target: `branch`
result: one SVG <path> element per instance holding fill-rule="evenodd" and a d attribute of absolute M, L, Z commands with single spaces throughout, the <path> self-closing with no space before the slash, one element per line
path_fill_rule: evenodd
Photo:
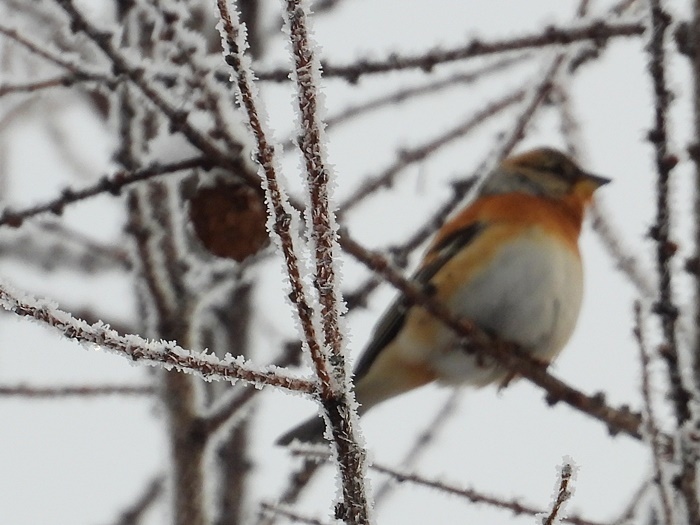
<path fill-rule="evenodd" d="M 458 402 L 462 392 L 459 390 L 454 390 L 436 413 L 415 438 L 411 447 L 404 455 L 400 463 L 402 469 L 408 469 L 413 467 L 424 452 L 428 451 L 430 446 L 434 443 L 436 436 L 444 427 L 451 417 L 455 415 Z M 375 497 L 375 510 L 384 501 L 391 491 L 396 485 L 392 483 L 387 479 L 383 484 L 378 487 Z"/>
<path fill-rule="evenodd" d="M 563 509 L 565 503 L 571 498 L 572 492 L 569 487 L 573 476 L 574 468 L 570 463 L 566 462 L 561 466 L 560 477 L 560 482 L 556 497 L 553 503 L 551 511 L 542 522 L 543 525 L 554 525 L 560 523 L 562 520 L 559 515 Z"/>
<path fill-rule="evenodd" d="M 680 367 L 676 336 L 676 322 L 678 315 L 678 309 L 673 300 L 672 278 L 670 262 L 678 247 L 670 239 L 670 226 L 669 185 L 671 171 L 679 160 L 668 152 L 667 118 L 671 95 L 666 83 L 664 42 L 666 30 L 671 23 L 671 16 L 662 8 L 660 0 L 650 0 L 650 40 L 647 47 L 650 56 L 648 65 L 654 92 L 654 126 L 648 134 L 649 141 L 654 145 L 655 161 L 657 174 L 656 191 L 656 221 L 649 234 L 656 241 L 657 271 L 659 277 L 658 288 L 658 299 L 652 310 L 660 317 L 665 343 L 662 354 L 668 366 L 670 383 L 676 418 L 679 425 L 688 420 L 691 414 L 688 406 L 691 396 L 690 392 L 684 387 Z"/>
<path fill-rule="evenodd" d="M 401 103 L 416 97 L 434 94 L 442 90 L 458 85 L 467 86 L 493 73 L 501 72 L 507 68 L 524 62 L 528 55 L 521 55 L 514 57 L 508 57 L 468 72 L 459 72 L 447 78 L 413 87 L 403 88 L 396 91 L 370 100 L 364 103 L 349 107 L 326 119 L 326 130 L 336 126 L 352 118 L 356 118 L 370 112 L 384 107 Z"/>
<path fill-rule="evenodd" d="M 81 83 L 99 80 L 95 78 L 89 78 L 73 75 L 63 75 L 43 80 L 21 83 L 8 83 L 0 84 L 0 97 L 17 93 L 35 93 L 47 89 L 62 87 L 66 88 Z"/>
<path fill-rule="evenodd" d="M 122 335 L 100 323 L 90 325 L 57 308 L 48 301 L 36 299 L 12 290 L 5 284 L 0 284 L 0 306 L 5 309 L 20 316 L 33 318 L 42 324 L 54 328 L 67 338 L 89 346 L 95 345 L 112 351 L 135 362 L 140 362 L 169 369 L 192 373 L 206 380 L 224 380 L 235 383 L 238 379 L 258 386 L 267 385 L 303 393 L 312 394 L 318 391 L 314 382 L 287 376 L 275 371 L 258 370 L 248 365 L 239 357 L 232 357 L 222 360 L 213 355 L 184 349 L 175 343 L 166 341 L 150 341 L 135 335 Z"/>
<path fill-rule="evenodd" d="M 111 89 L 119 82 L 117 76 L 110 76 L 96 72 L 87 70 L 76 63 L 68 60 L 60 54 L 47 51 L 47 46 L 44 45 L 40 46 L 36 44 L 29 38 L 21 34 L 15 29 L 0 25 L 0 34 L 10 39 L 24 47 L 31 53 L 40 57 L 57 66 L 70 72 L 71 74 L 69 78 L 73 78 L 76 82 L 90 80 L 95 81 L 107 86 Z M 0 90 L 1 95 L 3 90 Z"/>
<path fill-rule="evenodd" d="M 128 508 L 121 512 L 119 520 L 115 522 L 115 525 L 138 525 L 144 515 L 158 499 L 163 494 L 165 482 L 163 476 L 159 476 L 152 479 L 138 499 Z"/>
<path fill-rule="evenodd" d="M 205 135 L 189 122 L 188 113 L 179 109 L 178 105 L 170 103 L 163 94 L 148 79 L 145 69 L 141 66 L 133 66 L 128 58 L 113 44 L 113 35 L 109 32 L 101 30 L 88 21 L 75 6 L 72 0 L 54 0 L 65 11 L 70 20 L 70 27 L 74 33 L 83 33 L 98 46 L 111 62 L 116 75 L 125 75 L 141 93 L 159 109 L 169 122 L 173 130 L 180 132 L 192 145 L 213 161 L 225 166 L 229 167 L 256 188 L 260 181 L 254 174 L 249 173 L 241 155 L 243 149 L 242 145 L 235 151 L 222 151 Z"/>
<path fill-rule="evenodd" d="M 399 482 L 409 482 L 418 485 L 436 489 L 439 491 L 458 496 L 466 499 L 473 503 L 484 504 L 497 508 L 509 511 L 516 515 L 524 515 L 535 516 L 543 514 L 543 510 L 521 503 L 516 500 L 509 501 L 504 498 L 488 495 L 473 489 L 467 489 L 453 486 L 439 481 L 431 480 L 422 477 L 415 474 L 401 472 L 395 469 L 377 464 L 373 464 L 370 468 L 387 475 L 393 478 Z M 563 521 L 577 525 L 602 525 L 599 523 L 572 516 L 563 518 Z"/>
<path fill-rule="evenodd" d="M 278 181 L 277 174 L 277 162 L 273 144 L 268 141 L 267 133 L 258 109 L 257 94 L 252 81 L 252 73 L 249 67 L 249 60 L 244 53 L 246 46 L 245 37 L 237 20 L 231 16 L 226 0 L 216 0 L 222 24 L 220 29 L 225 59 L 234 72 L 240 102 L 244 109 L 256 144 L 254 155 L 263 173 L 269 212 L 273 219 L 272 229 L 280 246 L 285 262 L 292 291 L 290 298 L 295 306 L 302 330 L 321 384 L 330 384 L 330 377 L 312 318 L 312 311 L 301 276 L 292 230 L 293 212 Z"/>
<path fill-rule="evenodd" d="M 674 302 L 670 263 L 678 247 L 670 240 L 671 216 L 669 202 L 669 187 L 671 171 L 679 160 L 669 153 L 668 143 L 667 118 L 672 95 L 667 86 L 666 75 L 665 34 L 672 21 L 671 15 L 663 9 L 662 0 L 649 0 L 650 20 L 650 39 L 648 43 L 649 62 L 648 66 L 654 93 L 654 125 L 647 138 L 654 145 L 655 161 L 657 174 L 656 189 L 656 219 L 649 235 L 656 241 L 657 271 L 659 278 L 658 300 L 653 306 L 653 311 L 660 317 L 664 341 L 661 353 L 667 364 L 672 401 L 678 426 L 682 428 L 691 422 L 692 413 L 690 403 L 694 397 L 684 384 L 677 343 L 676 324 L 680 312 Z M 676 447 L 676 460 L 680 463 L 679 492 L 685 504 L 688 522 L 700 524 L 700 502 L 697 491 L 697 471 L 694 448 L 687 443 L 688 436 L 683 435 L 680 447 Z"/>
<path fill-rule="evenodd" d="M 534 35 L 492 42 L 484 42 L 475 38 L 463 47 L 449 50 L 435 50 L 415 56 L 403 56 L 395 55 L 383 60 L 364 60 L 345 66 L 341 66 L 322 62 L 323 74 L 325 78 L 340 77 L 352 83 L 357 82 L 363 75 L 381 73 L 398 70 L 417 69 L 429 72 L 437 65 L 492 54 L 552 46 L 560 46 L 585 41 L 593 41 L 602 45 L 612 38 L 638 36 L 644 34 L 645 26 L 639 22 L 629 23 L 608 24 L 602 21 L 593 21 L 586 25 L 572 28 L 563 28 L 552 26 L 547 27 L 541 32 Z M 258 79 L 283 82 L 288 80 L 288 71 L 283 69 L 258 73 Z"/>
<path fill-rule="evenodd" d="M 654 480 L 657 487 L 662 507 L 665 525 L 675 524 L 670 496 L 673 492 L 663 468 L 664 454 L 660 433 L 654 411 L 651 398 L 650 369 L 650 358 L 646 346 L 643 324 L 641 303 L 636 301 L 634 307 L 634 326 L 633 333 L 638 345 L 640 355 L 642 382 L 641 388 L 644 404 L 644 415 L 645 439 L 650 443 L 654 470 Z"/>
<path fill-rule="evenodd" d="M 340 219 L 374 192 L 383 187 L 390 187 L 394 184 L 396 176 L 404 169 L 410 165 L 421 161 L 441 148 L 462 137 L 472 131 L 478 126 L 482 124 L 489 118 L 497 115 L 502 111 L 523 100 L 526 94 L 524 90 L 517 90 L 486 105 L 480 110 L 455 127 L 422 145 L 401 151 L 396 162 L 379 173 L 366 179 L 361 186 L 343 201 L 339 207 L 342 211 L 339 215 Z"/>
<path fill-rule="evenodd" d="M 336 267 L 338 256 L 338 230 L 331 202 L 330 173 L 326 160 L 323 127 L 320 117 L 318 82 L 320 67 L 313 48 L 308 29 L 308 5 L 302 0 L 285 0 L 286 18 L 294 63 L 293 77 L 296 82 L 299 117 L 298 145 L 304 161 L 311 207 L 307 208 L 307 223 L 315 262 L 314 283 L 320 303 L 320 316 L 326 350 L 334 382 L 327 385 L 321 384 L 321 401 L 328 416 L 336 450 L 336 458 L 342 483 L 343 501 L 336 506 L 336 517 L 348 523 L 368 525 L 370 505 L 364 480 L 366 472 L 366 452 L 359 442 L 355 424 L 357 417 L 355 400 L 346 373 L 343 338 L 339 323 L 342 307 Z"/>
<path fill-rule="evenodd" d="M 318 519 L 305 516 L 290 509 L 288 509 L 275 505 L 263 502 L 260 506 L 262 511 L 269 514 L 287 518 L 294 523 L 300 523 L 308 525 L 329 525 L 329 524 Z"/>
<path fill-rule="evenodd" d="M 61 191 L 61 195 L 47 202 L 16 211 L 5 209 L 0 216 L 0 226 L 5 225 L 16 227 L 21 226 L 24 220 L 40 214 L 50 212 L 57 215 L 61 214 L 67 205 L 105 193 L 109 193 L 118 196 L 124 187 L 162 175 L 198 168 L 206 169 L 211 167 L 211 159 L 201 156 L 185 160 L 164 164 L 154 163 L 147 167 L 129 171 L 121 170 L 110 176 L 105 175 L 94 185 L 78 190 L 67 188 Z"/>
<path fill-rule="evenodd" d="M 21 397 L 31 399 L 53 399 L 69 397 L 95 397 L 121 395 L 132 396 L 150 396 L 156 394 L 156 388 L 149 386 L 124 386 L 118 385 L 114 386 L 106 385 L 96 386 L 38 387 L 23 385 L 16 386 L 0 386 L 0 396 L 9 397 Z"/>

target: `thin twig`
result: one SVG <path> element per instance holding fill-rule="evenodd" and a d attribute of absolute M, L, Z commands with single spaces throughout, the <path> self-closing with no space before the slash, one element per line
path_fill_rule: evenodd
<path fill-rule="evenodd" d="M 624 247 L 623 240 L 610 221 L 609 214 L 604 212 L 599 202 L 594 202 L 590 207 L 588 215 L 591 219 L 592 228 L 598 235 L 608 254 L 622 273 L 635 287 L 640 295 L 646 298 L 653 298 L 655 291 L 650 276 L 646 275 L 640 267 L 640 262 L 636 256 Z M 568 152 L 572 158 L 581 161 L 581 129 L 579 120 L 575 116 L 572 108 L 568 90 L 559 84 L 553 92 L 553 99 L 559 111 L 562 134 L 565 140 Z"/>
<path fill-rule="evenodd" d="M 206 157 L 201 156 L 185 160 L 162 164 L 153 164 L 147 167 L 131 171 L 121 170 L 110 176 L 105 175 L 94 185 L 78 190 L 67 188 L 61 191 L 60 196 L 43 203 L 15 211 L 5 209 L 0 216 L 0 226 L 7 225 L 14 227 L 20 227 L 24 220 L 48 212 L 59 215 L 63 212 L 65 206 L 80 201 L 105 193 L 118 195 L 124 187 L 156 177 L 190 169 L 211 167 L 211 161 Z"/>
<path fill-rule="evenodd" d="M 115 77 L 84 69 L 76 63 L 67 59 L 60 54 L 51 52 L 47 50 L 48 46 L 39 46 L 28 37 L 21 34 L 15 29 L 0 25 L 0 34 L 8 38 L 21 45 L 33 54 L 38 56 L 57 66 L 70 72 L 73 78 L 81 80 L 93 80 L 109 87 L 113 87 L 118 79 Z"/>
<path fill-rule="evenodd" d="M 284 508 L 277 505 L 263 502 L 260 506 L 263 514 L 267 513 L 272 515 L 281 516 L 289 519 L 294 523 L 300 523 L 308 525 L 331 525 L 328 523 L 320 520 L 316 518 L 312 518 L 301 514 L 290 509 Z"/>
<path fill-rule="evenodd" d="M 301 465 L 289 478 L 286 486 L 278 500 L 278 504 L 290 505 L 296 502 L 322 464 L 318 461 L 314 459 L 304 459 Z M 277 514 L 265 513 L 259 513 L 257 525 L 274 525 Z"/>
<path fill-rule="evenodd" d="M 156 388 L 149 386 L 126 386 L 122 385 L 78 386 L 50 387 L 41 387 L 22 385 L 15 386 L 0 386 L 0 396 L 5 397 L 20 397 L 28 399 L 56 399 L 68 397 L 96 397 L 122 395 L 127 396 L 151 396 L 156 393 Z"/>
<path fill-rule="evenodd" d="M 457 86 L 465 86 L 482 79 L 488 75 L 500 72 L 514 65 L 520 64 L 530 56 L 522 55 L 514 57 L 508 57 L 478 68 L 472 71 L 457 73 L 449 77 L 414 87 L 404 88 L 357 105 L 349 107 L 326 119 L 326 130 L 332 128 L 351 119 L 357 118 L 367 113 L 384 107 L 401 103 L 419 96 L 433 95 L 442 90 Z"/>
<path fill-rule="evenodd" d="M 165 481 L 161 475 L 151 480 L 137 500 L 129 507 L 121 512 L 120 519 L 113 524 L 116 525 L 138 525 L 141 521 L 143 516 L 147 512 L 163 493 L 164 489 Z"/>
<path fill-rule="evenodd" d="M 387 475 L 399 482 L 409 482 L 418 485 L 433 488 L 439 491 L 458 496 L 464 498 L 473 503 L 490 505 L 495 508 L 509 511 L 516 515 L 524 515 L 535 516 L 543 514 L 543 510 L 521 503 L 516 500 L 509 501 L 504 498 L 486 494 L 473 489 L 467 489 L 453 486 L 440 481 L 430 480 L 415 474 L 402 472 L 392 468 L 377 464 L 373 464 L 370 468 Z M 563 518 L 563 521 L 577 525 L 601 525 L 601 523 L 592 521 L 577 517 L 572 516 Z"/>
<path fill-rule="evenodd" d="M 561 466 L 560 475 L 560 482 L 556 497 L 553 503 L 552 508 L 548 515 L 542 520 L 542 525 L 554 525 L 564 519 L 559 515 L 562 512 L 564 505 L 572 496 L 571 484 L 574 468 L 570 463 L 566 462 Z"/>
<path fill-rule="evenodd" d="M 0 97 L 13 94 L 24 93 L 35 93 L 43 90 L 62 87 L 65 88 L 71 87 L 76 84 L 99 80 L 95 78 L 80 77 L 73 75 L 62 75 L 43 80 L 39 80 L 22 83 L 6 83 L 0 84 Z"/>
<path fill-rule="evenodd" d="M 401 460 L 400 465 L 403 470 L 411 469 L 416 463 L 423 452 L 427 451 L 429 446 L 433 444 L 436 436 L 449 420 L 456 412 L 458 401 L 462 393 L 460 390 L 455 390 L 442 405 L 433 418 L 426 424 L 422 430 L 415 438 L 412 446 Z M 377 508 L 386 498 L 395 485 L 387 479 L 377 490 L 375 497 L 375 508 Z"/>
<path fill-rule="evenodd" d="M 688 405 L 691 395 L 684 385 L 676 340 L 676 323 L 679 313 L 673 298 L 672 276 L 670 262 L 678 247 L 670 240 L 671 216 L 669 201 L 669 186 L 671 171 L 677 162 L 677 158 L 670 154 L 668 147 L 667 116 L 672 96 L 666 85 L 665 46 L 665 33 L 671 22 L 671 16 L 662 8 L 661 0 L 649 0 L 650 12 L 650 39 L 647 47 L 649 54 L 649 69 L 654 91 L 654 125 L 648 136 L 649 141 L 653 144 L 657 174 L 656 189 L 656 221 L 649 234 L 656 242 L 658 285 L 658 298 L 653 310 L 660 317 L 665 343 L 662 354 L 667 364 L 674 408 L 678 424 L 682 424 L 690 418 L 690 411 Z M 698 517 L 700 521 L 700 507 Z"/>

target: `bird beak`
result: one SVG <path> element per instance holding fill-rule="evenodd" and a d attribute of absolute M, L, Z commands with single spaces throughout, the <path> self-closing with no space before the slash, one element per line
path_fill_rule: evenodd
<path fill-rule="evenodd" d="M 582 181 L 586 181 L 591 183 L 596 189 L 611 182 L 611 179 L 592 174 L 584 172 L 582 175 Z"/>

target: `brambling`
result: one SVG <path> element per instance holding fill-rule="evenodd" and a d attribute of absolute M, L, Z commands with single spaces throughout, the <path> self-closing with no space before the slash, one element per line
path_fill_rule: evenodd
<path fill-rule="evenodd" d="M 486 334 L 515 344 L 541 362 L 549 363 L 560 353 L 574 330 L 582 299 L 583 277 L 578 241 L 586 208 L 598 188 L 611 180 L 585 172 L 563 153 L 553 149 L 541 148 L 505 159 L 485 180 L 473 201 L 439 229 L 412 279 L 425 287 L 456 314 L 472 321 Z M 354 374 L 355 395 L 361 415 L 383 401 L 434 381 L 451 385 L 466 384 L 479 387 L 496 382 L 506 383 L 513 375 L 489 359 L 465 350 L 463 339 L 418 305 L 410 305 L 400 295 L 378 322 L 368 345 L 359 359 Z M 317 416 L 281 436 L 277 443 L 287 444 L 296 439 L 306 442 L 321 441 L 325 423 Z"/>

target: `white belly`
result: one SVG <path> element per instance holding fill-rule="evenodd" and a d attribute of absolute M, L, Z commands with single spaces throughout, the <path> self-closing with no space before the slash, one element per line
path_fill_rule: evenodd
<path fill-rule="evenodd" d="M 494 262 L 474 279 L 470 285 L 452 295 L 449 306 L 458 314 L 472 320 L 483 329 L 503 340 L 516 343 L 540 360 L 549 361 L 559 353 L 572 334 L 579 312 L 582 295 L 582 271 L 579 258 L 562 244 L 543 240 L 537 231 L 528 237 L 511 244 L 495 255 Z M 438 348 L 430 352 L 432 364 L 443 382 L 484 385 L 507 376 L 507 372 L 492 366 L 485 366 L 484 361 L 457 348 L 458 342 L 453 333 L 446 330 Z M 455 260 L 455 267 L 459 268 L 459 261 Z"/>

